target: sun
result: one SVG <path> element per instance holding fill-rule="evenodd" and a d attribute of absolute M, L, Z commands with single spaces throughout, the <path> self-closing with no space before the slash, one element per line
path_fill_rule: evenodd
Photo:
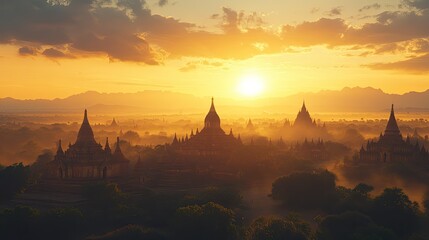
<path fill-rule="evenodd" d="M 241 77 L 239 82 L 237 86 L 237 90 L 242 96 L 251 97 L 257 96 L 261 94 L 264 90 L 265 87 L 263 79 L 258 75 L 256 74 L 249 74 L 242 77 Z"/>

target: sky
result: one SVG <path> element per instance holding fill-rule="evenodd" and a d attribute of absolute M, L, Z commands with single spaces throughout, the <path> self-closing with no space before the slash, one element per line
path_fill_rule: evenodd
<path fill-rule="evenodd" d="M 236 98 L 278 97 L 303 92 L 315 92 L 326 89 L 336 90 L 355 86 L 380 88 L 389 93 L 403 93 L 411 91 L 423 91 L 429 88 L 429 0 L 363 0 L 359 1 L 321 0 L 294 1 L 286 0 L 257 1 L 241 0 L 217 1 L 211 0 L 0 0 L 0 97 L 10 97 L 22 99 L 47 98 L 61 98 L 91 90 L 102 92 L 134 92 L 148 90 L 172 91 L 197 95 Z"/>

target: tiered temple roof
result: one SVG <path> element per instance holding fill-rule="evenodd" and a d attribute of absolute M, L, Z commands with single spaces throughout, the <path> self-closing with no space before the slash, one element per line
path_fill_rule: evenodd
<path fill-rule="evenodd" d="M 57 153 L 54 160 L 50 165 L 54 167 L 50 171 L 49 175 L 64 178 L 97 178 L 116 177 L 126 175 L 128 170 L 129 162 L 121 152 L 119 138 L 117 138 L 117 142 L 113 155 L 107 138 L 106 143 L 104 148 L 95 140 L 93 131 L 88 120 L 87 110 L 85 110 L 82 124 L 79 130 L 75 144 L 70 144 L 67 150 L 63 151 L 61 144 L 61 140 L 59 141 Z"/>
<path fill-rule="evenodd" d="M 311 117 L 310 114 L 305 105 L 305 103 L 304 101 L 301 109 L 298 113 L 294 123 L 294 127 L 313 127 L 317 126 L 315 122 Z"/>
<path fill-rule="evenodd" d="M 392 105 L 391 110 L 388 122 L 385 129 L 384 134 L 380 134 L 379 141 L 374 141 L 372 140 L 367 142 L 366 147 L 362 146 L 359 152 L 359 160 L 362 162 L 377 162 L 400 161 L 411 161 L 409 160 L 418 161 L 428 161 L 428 151 L 423 147 L 425 146 L 420 147 L 419 143 L 412 144 L 408 136 L 404 142 L 404 140 L 400 132 L 395 116 L 393 104 Z"/>
<path fill-rule="evenodd" d="M 220 125 L 221 121 L 219 116 L 216 111 L 214 104 L 214 99 L 212 98 L 211 106 L 205 118 L 204 123 L 204 128 L 200 131 L 197 130 L 195 134 L 192 131 L 189 138 L 187 134 L 185 138 L 179 139 L 175 133 L 175 135 L 172 144 L 178 151 L 183 153 L 195 155 L 209 155 L 218 154 L 227 151 L 241 143 L 240 137 L 235 138 L 231 128 L 229 134 L 226 134 Z"/>

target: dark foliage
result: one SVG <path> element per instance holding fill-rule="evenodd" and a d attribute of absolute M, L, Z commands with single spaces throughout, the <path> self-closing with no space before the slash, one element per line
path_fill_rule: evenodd
<path fill-rule="evenodd" d="M 209 202 L 213 202 L 219 204 L 228 208 L 236 208 L 242 206 L 243 202 L 242 201 L 242 197 L 239 192 L 236 188 L 228 187 L 209 187 L 201 192 L 194 195 L 187 195 L 188 199 L 191 204 L 197 204 L 201 205 Z"/>
<path fill-rule="evenodd" d="M 373 190 L 372 186 L 366 184 L 360 183 L 353 189 L 349 189 L 341 186 L 336 189 L 340 198 L 338 204 L 334 207 L 333 212 L 341 213 L 347 211 L 356 211 L 367 214 L 369 213 L 372 202 L 372 200 L 368 194 Z"/>
<path fill-rule="evenodd" d="M 327 171 L 319 171 L 321 172 L 306 173 L 308 172 L 296 173 L 278 179 L 273 183 L 272 190 L 272 195 L 273 199 L 283 201 L 286 206 L 293 209 L 330 209 L 336 201 L 338 196 L 337 195 L 335 183 L 335 175 Z"/>
<path fill-rule="evenodd" d="M 44 150 L 43 153 L 38 156 L 36 160 L 31 166 L 31 171 L 33 178 L 37 179 L 38 178 L 41 176 L 46 169 L 46 164 L 53 160 L 54 159 L 54 155 L 52 151 L 48 150 Z"/>
<path fill-rule="evenodd" d="M 393 240 L 397 239 L 395 235 L 390 231 L 384 228 L 378 226 L 367 216 L 360 213 L 354 212 L 348 212 L 338 215 L 331 215 L 324 218 L 319 225 L 316 238 L 319 240 L 386 240 Z"/>
<path fill-rule="evenodd" d="M 163 240 L 168 238 L 163 234 L 153 229 L 145 228 L 135 225 L 128 225 L 126 226 L 112 231 L 100 236 L 92 236 L 85 239 L 90 240 L 144 240 Z"/>
<path fill-rule="evenodd" d="M 0 197 L 0 201 L 8 200 L 15 196 L 15 194 L 22 192 L 26 187 L 29 181 L 30 171 L 29 167 L 25 166 L 21 163 L 15 164 L 7 167 L 1 170 L 0 171 L 0 190 L 1 194 Z"/>
<path fill-rule="evenodd" d="M 380 225 L 390 229 L 400 236 L 406 236 L 410 235 L 418 230 L 420 225 L 418 204 L 411 201 L 408 197 L 401 189 L 395 188 L 386 188 L 381 195 L 375 197 L 372 209 L 371 210 L 371 215 L 375 222 Z"/>
<path fill-rule="evenodd" d="M 308 223 L 302 221 L 295 217 L 282 218 L 276 217 L 260 217 L 252 222 L 247 231 L 247 240 L 264 240 L 268 239 L 273 240 L 281 240 L 285 239 L 292 240 L 305 240 L 310 239 L 310 227 Z"/>
<path fill-rule="evenodd" d="M 122 192 L 119 188 L 117 184 L 111 183 L 100 182 L 98 183 L 91 184 L 84 186 L 83 191 L 83 196 L 88 200 L 87 203 L 90 208 L 94 211 L 98 211 L 103 212 L 116 210 L 120 208 L 124 202 L 126 196 Z"/>
<path fill-rule="evenodd" d="M 0 214 L 0 231 L 2 239 L 35 239 L 37 236 L 37 225 L 39 221 L 40 213 L 38 210 L 29 207 L 23 206 L 18 206 L 12 209 L 7 209 L 3 210 Z"/>
<path fill-rule="evenodd" d="M 217 240 L 221 239 L 225 240 L 238 239 L 239 226 L 236 219 L 235 212 L 222 206 L 211 202 L 203 205 L 194 205 L 180 208 L 177 210 L 174 225 L 176 239 L 190 240 L 195 239 Z"/>

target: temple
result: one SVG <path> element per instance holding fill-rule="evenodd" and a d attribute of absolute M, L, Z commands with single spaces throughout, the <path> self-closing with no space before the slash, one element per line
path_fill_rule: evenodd
<path fill-rule="evenodd" d="M 291 146 L 290 152 L 293 157 L 297 159 L 313 161 L 325 161 L 329 159 L 329 154 L 325 146 L 325 144 L 323 140 L 319 139 L 316 141 L 313 140 L 309 141 L 306 139 L 301 144 L 297 142 L 295 146 Z"/>
<path fill-rule="evenodd" d="M 49 177 L 53 177 L 63 179 L 101 179 L 122 177 L 127 175 L 129 171 L 129 160 L 125 158 L 121 150 L 119 138 L 117 139 L 114 151 L 112 152 L 107 138 L 104 149 L 100 144 L 96 142 L 94 135 L 87 116 L 87 109 L 84 113 L 84 118 L 75 143 L 70 145 L 66 151 L 62 150 L 61 140 L 59 140 L 58 147 L 54 160 L 48 164 L 49 168 L 46 174 Z"/>
<path fill-rule="evenodd" d="M 304 101 L 301 108 L 298 112 L 296 118 L 292 124 L 287 118 L 284 122 L 282 131 L 282 135 L 290 139 L 295 140 L 302 142 L 306 139 L 329 139 L 330 136 L 325 126 L 325 124 L 321 125 L 316 122 L 316 120 L 311 117 L 310 113 L 307 108 Z"/>
<path fill-rule="evenodd" d="M 115 128 L 119 127 L 119 126 L 116 120 L 115 119 L 114 117 L 110 125 L 110 127 Z"/>
<path fill-rule="evenodd" d="M 298 113 L 293 126 L 296 127 L 302 127 L 306 128 L 311 127 L 317 127 L 316 121 L 311 118 L 310 114 L 305 105 L 305 103 L 304 101 L 301 109 Z"/>
<path fill-rule="evenodd" d="M 229 134 L 226 134 L 220 125 L 221 121 L 219 116 L 216 111 L 213 98 L 212 99 L 211 106 L 205 118 L 204 123 L 204 127 L 200 132 L 197 128 L 196 134 L 192 130 L 189 136 L 187 135 L 179 141 L 176 134 L 171 145 L 173 147 L 180 153 L 188 155 L 200 155 L 198 156 L 216 155 L 227 152 L 237 146 L 241 144 L 240 135 L 236 138 L 233 133 L 231 128 Z"/>
<path fill-rule="evenodd" d="M 410 139 L 410 137 L 408 137 L 404 140 L 400 132 L 395 116 L 394 109 L 392 104 L 390 115 L 387 125 L 384 132 L 384 135 L 381 133 L 378 141 L 368 141 L 365 149 L 363 145 L 359 152 L 358 157 L 360 162 L 372 162 L 370 163 L 379 162 L 402 161 L 415 161 L 428 160 L 428 152 L 424 146 L 420 146 L 418 141 L 413 144 Z"/>

